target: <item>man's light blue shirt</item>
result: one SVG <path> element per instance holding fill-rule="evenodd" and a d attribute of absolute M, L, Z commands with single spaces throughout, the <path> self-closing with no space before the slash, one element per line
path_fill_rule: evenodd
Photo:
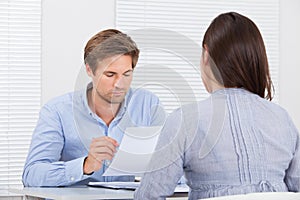
<path fill-rule="evenodd" d="M 107 167 L 104 165 L 100 170 L 95 172 L 91 175 L 83 175 L 83 163 L 85 158 L 88 154 L 90 143 L 93 138 L 104 136 L 112 137 L 120 143 L 122 139 L 126 127 L 139 126 L 150 126 L 163 125 L 165 118 L 165 114 L 163 109 L 157 96 L 148 91 L 143 89 L 129 90 L 123 102 L 117 115 L 109 125 L 108 127 L 105 122 L 89 109 L 87 98 L 87 90 L 92 88 L 91 82 L 85 90 L 69 93 L 54 99 L 50 101 L 42 107 L 37 125 L 34 131 L 28 156 L 24 167 L 23 176 L 23 182 L 24 186 L 65 186 L 75 184 L 85 184 L 91 181 L 134 181 L 134 176 L 105 177 L 101 176 Z"/>

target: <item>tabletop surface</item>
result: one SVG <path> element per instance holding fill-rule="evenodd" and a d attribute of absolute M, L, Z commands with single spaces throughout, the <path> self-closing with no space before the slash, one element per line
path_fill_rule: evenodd
<path fill-rule="evenodd" d="M 247 194 L 235 195 L 226 196 L 210 198 L 202 199 L 203 200 L 300 200 L 300 193 L 286 192 L 264 192 L 262 193 L 251 193 Z"/>
<path fill-rule="evenodd" d="M 10 192 L 18 194 L 36 197 L 52 199 L 61 200 L 79 200 L 86 199 L 84 200 L 101 199 L 133 199 L 134 192 L 133 190 L 115 189 L 108 189 L 96 187 L 80 186 L 74 187 L 34 187 L 14 188 L 10 188 L 9 191 Z M 166 199 L 177 199 L 175 200 L 187 199 L 187 193 L 180 193 Z"/>
<path fill-rule="evenodd" d="M 45 198 L 61 200 L 71 200 L 88 199 L 86 200 L 93 199 L 132 199 L 133 197 L 134 191 L 128 190 L 119 190 L 99 188 L 93 187 L 82 186 L 80 187 L 31 187 L 17 188 L 13 188 L 9 189 L 9 191 L 15 193 L 23 195 Z"/>
<path fill-rule="evenodd" d="M 117 190 L 113 189 L 108 189 L 96 187 L 80 186 L 74 187 L 36 187 L 14 188 L 10 188 L 9 191 L 10 192 L 18 194 L 30 196 L 44 198 L 60 200 L 79 200 L 86 199 L 84 200 L 101 199 L 133 199 L 134 191 L 130 190 L 125 190 L 121 189 Z M 237 195 L 225 196 L 221 197 L 207 198 L 207 200 L 300 200 L 300 193 L 286 192 L 266 192 L 264 193 L 251 193 L 243 195 Z M 182 194 L 178 194 L 166 199 L 182 200 L 187 199 L 187 192 Z"/>

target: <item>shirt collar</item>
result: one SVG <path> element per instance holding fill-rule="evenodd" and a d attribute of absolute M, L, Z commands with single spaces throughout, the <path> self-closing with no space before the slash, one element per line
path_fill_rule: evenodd
<path fill-rule="evenodd" d="M 91 81 L 90 84 L 89 82 L 85 88 L 82 93 L 82 97 L 84 104 L 84 105 L 88 111 L 89 115 L 93 116 L 94 113 L 93 113 L 88 104 L 88 99 L 87 94 L 88 90 L 92 89 L 93 86 Z"/>
<path fill-rule="evenodd" d="M 239 94 L 252 93 L 247 90 L 243 88 L 221 88 L 223 89 L 219 89 L 211 93 L 214 94 Z"/>

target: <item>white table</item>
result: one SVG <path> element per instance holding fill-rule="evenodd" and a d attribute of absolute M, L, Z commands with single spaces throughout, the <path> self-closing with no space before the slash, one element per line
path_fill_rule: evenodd
<path fill-rule="evenodd" d="M 300 200 L 300 193 L 286 192 L 265 192 L 261 193 L 252 193 L 240 195 L 234 195 L 218 197 L 203 199 L 201 200 Z"/>
<path fill-rule="evenodd" d="M 99 188 L 93 187 L 82 186 L 78 187 L 36 187 L 14 188 L 9 188 L 9 192 L 27 196 L 43 198 L 59 200 L 84 200 L 107 199 L 133 199 L 134 191 L 128 190 L 119 190 Z M 167 199 L 181 200 L 187 199 L 187 193 L 182 194 L 177 194 L 174 196 Z"/>
<path fill-rule="evenodd" d="M 13 188 L 9 189 L 9 192 L 27 196 L 35 197 L 52 199 L 61 200 L 84 200 L 107 199 L 133 199 L 134 191 L 128 190 L 117 190 L 100 188 L 92 187 L 80 186 L 82 187 L 33 187 L 17 188 Z M 284 192 L 266 192 L 264 193 L 251 193 L 243 195 L 235 195 L 219 197 L 210 198 L 206 200 L 300 200 L 300 193 Z M 187 193 L 177 194 L 174 196 L 167 198 L 169 200 L 187 200 Z"/>

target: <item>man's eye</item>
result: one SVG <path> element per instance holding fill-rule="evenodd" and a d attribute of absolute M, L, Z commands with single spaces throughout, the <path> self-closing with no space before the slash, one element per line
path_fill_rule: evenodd
<path fill-rule="evenodd" d="M 128 77 L 132 75 L 132 72 L 127 72 L 123 74 L 125 77 Z"/>
<path fill-rule="evenodd" d="M 115 74 L 113 73 L 106 73 L 105 75 L 108 77 L 111 77 Z"/>

